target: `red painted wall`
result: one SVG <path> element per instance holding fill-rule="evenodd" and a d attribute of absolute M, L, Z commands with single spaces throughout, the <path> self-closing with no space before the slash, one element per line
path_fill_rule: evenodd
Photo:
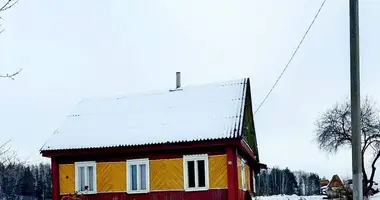
<path fill-rule="evenodd" d="M 59 200 L 59 169 L 57 161 L 55 159 L 51 159 L 52 180 L 52 200 Z"/>
<path fill-rule="evenodd" d="M 238 200 L 245 200 L 249 199 L 248 196 L 248 191 L 239 190 L 238 193 Z"/>
<path fill-rule="evenodd" d="M 123 193 L 105 193 L 93 195 L 88 195 L 83 198 L 85 200 L 228 200 L 228 194 L 227 189 L 220 189 L 216 190 L 212 190 L 195 192 L 173 191 L 157 192 L 153 192 L 145 194 L 132 194 L 134 195 Z"/>
<path fill-rule="evenodd" d="M 226 151 L 227 153 L 227 160 L 228 164 L 227 168 L 228 176 L 228 200 L 238 200 L 238 187 L 237 168 L 237 158 L 236 149 L 231 147 L 227 147 Z"/>
<path fill-rule="evenodd" d="M 197 146 L 197 144 L 192 148 L 188 147 L 181 149 L 167 149 L 163 148 L 153 149 L 149 151 L 139 151 L 136 155 L 136 151 L 120 149 L 106 149 L 97 151 L 85 150 L 79 150 L 78 153 L 70 152 L 51 153 L 56 155 L 52 157 L 53 165 L 56 165 L 55 173 L 53 173 L 53 182 L 58 180 L 59 176 L 58 164 L 64 164 L 73 163 L 76 161 L 84 161 L 111 162 L 124 161 L 131 158 L 148 158 L 152 160 L 158 159 L 179 158 L 186 154 L 203 153 L 207 153 L 210 155 L 227 154 L 228 165 L 227 169 L 228 173 L 228 189 L 217 189 L 199 192 L 169 191 L 152 192 L 147 194 L 134 194 L 134 195 L 123 193 L 105 193 L 93 195 L 86 195 L 84 200 L 101 200 L 99 199 L 110 200 L 189 200 L 239 200 L 245 197 L 239 198 L 242 194 L 238 191 L 237 170 L 237 156 L 243 149 L 239 149 L 239 146 L 232 145 L 224 146 L 223 145 L 217 146 L 213 145 L 207 146 Z M 57 195 L 57 199 L 52 200 L 58 200 L 59 188 L 55 186 L 54 196 Z M 230 143 L 234 144 L 235 140 Z M 249 157 L 248 154 L 243 156 Z"/>

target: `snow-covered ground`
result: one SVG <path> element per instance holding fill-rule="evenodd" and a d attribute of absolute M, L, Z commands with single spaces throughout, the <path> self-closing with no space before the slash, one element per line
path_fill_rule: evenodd
<path fill-rule="evenodd" d="M 323 198 L 323 196 L 304 196 L 290 195 L 292 196 L 286 195 L 275 195 L 273 196 L 260 196 L 256 197 L 256 200 L 322 200 Z M 376 199 L 376 200 L 380 200 L 380 199 Z"/>
<path fill-rule="evenodd" d="M 304 196 L 290 195 L 292 196 L 286 195 L 276 195 L 272 196 L 259 196 L 254 199 L 259 200 L 322 200 L 324 196 Z M 380 200 L 380 193 L 377 194 L 369 198 L 369 200 Z"/>
<path fill-rule="evenodd" d="M 380 193 L 379 193 L 377 194 L 376 194 L 368 199 L 372 200 L 380 200 Z"/>

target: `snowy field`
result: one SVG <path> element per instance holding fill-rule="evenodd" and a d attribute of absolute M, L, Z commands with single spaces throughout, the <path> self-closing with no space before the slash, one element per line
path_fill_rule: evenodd
<path fill-rule="evenodd" d="M 276 195 L 272 196 L 259 196 L 254 199 L 259 200 L 322 200 L 324 196 L 303 196 L 291 195 L 293 196 L 285 195 Z M 369 198 L 369 200 L 380 200 L 380 194 L 377 194 Z"/>
<path fill-rule="evenodd" d="M 293 196 L 285 195 L 275 195 L 273 196 L 260 196 L 256 197 L 256 200 L 322 200 L 323 198 L 323 196 L 303 196 L 291 195 Z M 376 200 L 380 200 L 380 199 L 376 199 Z"/>
<path fill-rule="evenodd" d="M 379 193 L 375 195 L 374 196 L 369 198 L 371 200 L 380 200 L 380 194 Z"/>

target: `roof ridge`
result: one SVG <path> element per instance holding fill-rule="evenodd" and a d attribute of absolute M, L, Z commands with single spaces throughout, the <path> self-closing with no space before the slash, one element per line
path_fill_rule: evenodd
<path fill-rule="evenodd" d="M 122 99 L 141 96 L 139 97 L 150 96 L 154 96 L 161 95 L 173 92 L 179 92 L 184 90 L 185 89 L 196 89 L 202 87 L 209 86 L 209 87 L 218 85 L 220 86 L 224 86 L 231 85 L 234 83 L 239 83 L 246 84 L 249 77 L 244 77 L 246 78 L 232 79 L 223 81 L 219 81 L 204 83 L 192 84 L 184 86 L 178 89 L 158 89 L 154 90 L 146 91 L 135 92 L 122 94 L 106 96 L 88 97 L 80 99 L 82 100 L 78 103 L 80 103 L 92 100 L 109 100 Z"/>

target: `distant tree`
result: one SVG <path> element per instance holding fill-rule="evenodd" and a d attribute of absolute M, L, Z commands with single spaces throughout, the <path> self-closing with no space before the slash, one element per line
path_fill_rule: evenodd
<path fill-rule="evenodd" d="M 281 194 L 282 178 L 282 174 L 280 169 L 276 167 L 274 169 L 273 167 L 270 173 L 270 178 L 271 190 L 271 194 L 269 195 L 276 195 Z"/>
<path fill-rule="evenodd" d="M 267 170 L 262 171 L 257 177 L 257 185 L 256 189 L 257 195 L 261 196 L 265 195 L 269 195 L 271 193 L 269 183 L 269 174 Z"/>
<path fill-rule="evenodd" d="M 368 98 L 366 98 L 361 107 L 361 130 L 362 148 L 361 152 L 362 156 L 363 191 L 363 195 L 367 197 L 372 189 L 374 176 L 375 176 L 376 169 L 375 165 L 380 156 L 380 121 L 379 112 Z M 337 104 L 333 107 L 325 112 L 317 121 L 316 139 L 320 149 L 322 149 L 329 153 L 336 153 L 340 148 L 352 146 L 351 135 L 352 137 L 351 122 L 351 106 L 349 102 L 346 102 L 342 104 Z M 366 171 L 364 161 L 369 149 L 373 150 L 374 154 L 371 165 L 372 169 L 369 177 Z"/>
<path fill-rule="evenodd" d="M 35 184 L 34 186 L 35 181 L 34 177 L 29 166 L 25 168 L 24 167 L 23 174 L 20 178 L 18 185 L 19 193 L 19 195 L 26 196 L 35 196 Z"/>
<path fill-rule="evenodd" d="M 2 195 L 1 193 L 2 198 L 16 200 L 18 199 L 18 193 L 20 193 L 19 188 L 18 190 L 17 186 L 19 183 L 20 176 L 22 175 L 23 170 L 23 166 L 19 164 L 11 163 L 6 165 L 2 174 L 2 183 L 1 187 Z"/>
<path fill-rule="evenodd" d="M 303 179 L 300 179 L 298 183 L 297 194 L 297 195 L 301 196 L 305 195 L 305 191 L 304 193 L 305 190 L 304 187 L 305 189 L 305 184 Z"/>
<path fill-rule="evenodd" d="M 298 181 L 298 186 L 296 189 L 296 194 L 300 196 L 304 196 L 304 195 L 308 196 L 313 195 L 318 195 L 320 192 L 320 179 L 318 174 L 314 173 L 309 173 L 302 171 L 298 171 L 296 172 L 295 172 L 297 183 Z"/>
<path fill-rule="evenodd" d="M 32 172 L 34 177 L 35 183 L 34 182 L 35 187 L 34 192 L 35 192 L 35 196 L 39 199 L 43 199 L 43 193 L 44 185 L 43 181 L 42 172 L 40 168 L 40 166 L 32 166 Z"/>
<path fill-rule="evenodd" d="M 295 176 L 293 172 L 291 172 L 287 167 L 283 172 L 285 179 L 284 183 L 285 189 L 284 187 L 283 193 L 287 195 L 292 195 L 297 193 L 298 184 Z"/>
<path fill-rule="evenodd" d="M 0 199 L 4 199 L 5 198 L 3 194 L 4 194 L 4 189 L 3 185 L 4 187 L 4 181 L 3 183 L 4 179 L 5 171 L 5 167 L 1 162 L 0 165 Z"/>
<path fill-rule="evenodd" d="M 39 200 L 45 200 L 52 199 L 51 174 L 51 169 L 49 164 L 29 165 L 22 164 L 18 163 L 9 163 L 5 165 L 0 163 L 0 199 L 11 200 L 17 200 L 22 197 L 20 195 L 35 197 Z"/>
<path fill-rule="evenodd" d="M 49 164 L 40 164 L 39 168 L 42 179 L 41 181 L 43 185 L 43 189 L 42 200 L 48 199 L 52 199 L 52 191 L 51 174 L 51 168 Z"/>
<path fill-rule="evenodd" d="M 314 173 L 309 173 L 302 171 L 298 171 L 292 172 L 289 168 L 282 169 L 275 167 L 270 169 L 263 171 L 256 177 L 256 192 L 258 196 L 278 195 L 280 194 L 291 195 L 296 194 L 300 196 L 309 195 L 318 195 L 320 192 L 319 188 L 320 180 L 318 174 Z"/>
<path fill-rule="evenodd" d="M 306 195 L 316 195 L 320 193 L 320 179 L 318 175 L 314 173 L 309 173 L 311 174 L 307 177 L 308 189 L 308 194 Z"/>

